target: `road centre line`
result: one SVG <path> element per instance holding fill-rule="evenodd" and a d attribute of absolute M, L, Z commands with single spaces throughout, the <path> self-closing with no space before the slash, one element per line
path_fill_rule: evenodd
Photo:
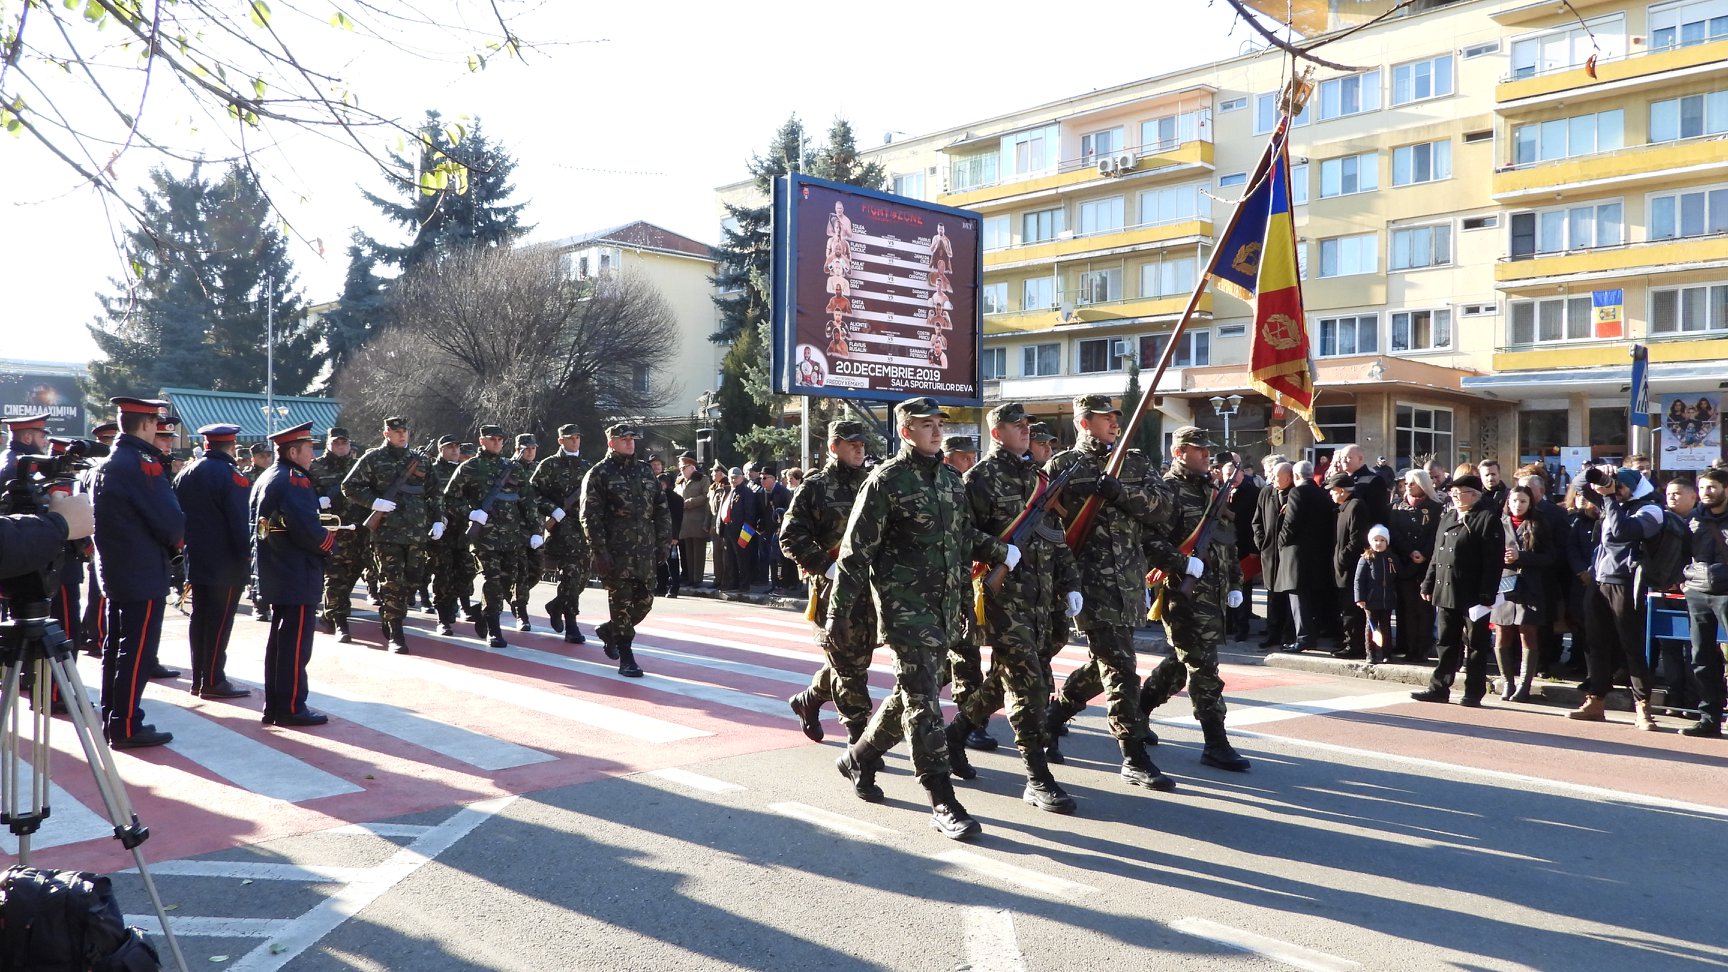
<path fill-rule="evenodd" d="M 393 837 L 417 838 L 431 831 L 433 827 L 422 825 L 379 823 L 358 823 L 333 827 L 320 833 L 328 835 L 369 835 L 386 838 Z"/>
<path fill-rule="evenodd" d="M 1184 934 L 1221 944 L 1309 972 L 1347 972 L 1361 967 L 1359 963 L 1302 946 L 1274 939 L 1252 932 L 1235 928 L 1197 917 L 1188 917 L 1170 922 L 1169 927 Z"/>
<path fill-rule="evenodd" d="M 981 907 L 968 907 L 963 912 L 962 932 L 965 960 L 972 972 L 1027 972 L 1018 944 L 1012 913 L 1006 910 Z"/>

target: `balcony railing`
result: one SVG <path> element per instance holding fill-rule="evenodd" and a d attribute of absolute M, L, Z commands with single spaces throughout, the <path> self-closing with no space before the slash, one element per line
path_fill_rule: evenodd
<path fill-rule="evenodd" d="M 1674 43 L 1658 47 L 1653 45 L 1641 50 L 1596 57 L 1594 66 L 1599 70 L 1606 65 L 1630 61 L 1649 56 L 1663 54 L 1721 40 L 1728 39 L 1728 31 L 1688 43 Z M 1554 75 L 1584 68 L 1586 62 L 1581 62 L 1537 68 L 1527 73 L 1510 73 L 1500 76 L 1499 83 L 1506 83 Z"/>
<path fill-rule="evenodd" d="M 1191 222 L 1211 222 L 1211 214 L 1204 215 L 1190 215 L 1170 219 L 1145 222 L 1095 230 L 1090 232 L 1064 231 L 1052 237 L 1031 241 L 1023 241 L 1002 247 L 985 248 L 983 252 L 987 254 L 1002 254 L 1028 248 L 1079 239 L 1093 238 Z"/>
<path fill-rule="evenodd" d="M 1030 171 L 999 175 L 995 180 L 971 182 L 961 185 L 957 175 L 961 170 L 980 167 L 974 163 L 982 156 L 969 156 L 949 162 L 949 184 L 942 194 L 950 195 L 1010 185 L 1039 178 L 1096 168 L 1100 161 L 1107 158 L 1113 159 L 1125 155 L 1134 156 L 1136 166 L 1141 159 L 1175 151 L 1186 144 L 1199 143 L 1211 144 L 1212 140 L 1209 135 L 1183 139 L 1177 138 L 1141 145 L 1124 147 L 1107 153 L 1096 152 L 1071 159 L 1060 160 L 1054 165 Z"/>

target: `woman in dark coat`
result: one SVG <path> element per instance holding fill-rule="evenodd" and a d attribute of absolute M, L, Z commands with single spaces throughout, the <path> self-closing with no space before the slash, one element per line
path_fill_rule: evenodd
<path fill-rule="evenodd" d="M 1489 617 L 1495 628 L 1498 664 L 1504 681 L 1503 700 L 1529 702 L 1532 681 L 1541 657 L 1541 628 L 1553 622 L 1546 612 L 1545 578 L 1560 549 L 1546 522 L 1534 514 L 1535 496 L 1528 487 L 1520 486 L 1510 488 L 1501 517 L 1506 546 L 1498 598 Z"/>
<path fill-rule="evenodd" d="M 1396 624 L 1396 653 L 1409 663 L 1426 664 L 1434 642 L 1435 618 L 1433 605 L 1421 597 L 1421 585 L 1434 551 L 1436 535 L 1444 510 L 1426 469 L 1413 469 L 1406 472 L 1400 496 L 1393 506 L 1391 520 L 1392 548 L 1398 564 Z"/>
<path fill-rule="evenodd" d="M 1579 495 L 1580 489 L 1588 489 L 1580 475 L 1568 489 L 1563 503 L 1567 516 L 1567 533 L 1564 539 L 1564 553 L 1567 569 L 1565 591 L 1568 618 L 1575 619 L 1570 625 L 1569 666 L 1582 675 L 1584 660 L 1588 654 L 1588 632 L 1583 622 L 1585 601 L 1594 583 L 1591 572 L 1600 538 L 1600 508 Z"/>
<path fill-rule="evenodd" d="M 1335 610 L 1338 588 L 1333 574 L 1332 555 L 1335 539 L 1336 505 L 1326 491 L 1312 481 L 1311 464 L 1303 462 L 1295 470 L 1296 480 L 1289 493 L 1277 537 L 1277 590 L 1289 592 L 1296 639 L 1287 649 L 1297 651 L 1316 648 L 1320 630 L 1327 624 L 1327 614 Z"/>
<path fill-rule="evenodd" d="M 1268 468 L 1268 485 L 1260 491 L 1252 521 L 1252 534 L 1261 556 L 1262 577 L 1268 592 L 1267 607 L 1267 631 L 1261 646 L 1264 650 L 1279 647 L 1294 642 L 1294 628 L 1291 622 L 1289 595 L 1292 591 L 1279 588 L 1277 581 L 1279 562 L 1277 540 L 1289 491 L 1294 481 L 1292 463 L 1281 461 Z"/>

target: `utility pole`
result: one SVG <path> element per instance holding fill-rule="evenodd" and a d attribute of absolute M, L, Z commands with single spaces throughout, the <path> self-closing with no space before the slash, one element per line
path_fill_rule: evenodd
<path fill-rule="evenodd" d="M 266 438 L 275 433 L 276 412 L 274 405 L 274 378 L 273 355 L 274 340 L 273 331 L 273 276 L 267 276 L 265 297 L 267 312 L 267 345 L 266 418 Z"/>

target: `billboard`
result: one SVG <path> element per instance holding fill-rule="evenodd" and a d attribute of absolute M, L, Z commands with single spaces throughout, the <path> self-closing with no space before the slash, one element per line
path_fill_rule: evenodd
<path fill-rule="evenodd" d="M 776 393 L 894 401 L 926 395 L 951 406 L 981 404 L 979 283 L 982 274 L 979 217 L 974 213 L 795 174 L 776 182 L 775 203 L 773 348 L 770 356 Z"/>
<path fill-rule="evenodd" d="M 1715 393 L 1665 395 L 1661 397 L 1663 441 L 1660 467 L 1663 471 L 1704 470 L 1722 456 L 1722 435 L 1719 411 L 1722 400 Z"/>
<path fill-rule="evenodd" d="M 0 369 L 0 418 L 8 419 L 35 414 L 48 414 L 47 426 L 52 436 L 84 436 L 87 432 L 79 380 L 75 375 L 36 373 Z"/>

